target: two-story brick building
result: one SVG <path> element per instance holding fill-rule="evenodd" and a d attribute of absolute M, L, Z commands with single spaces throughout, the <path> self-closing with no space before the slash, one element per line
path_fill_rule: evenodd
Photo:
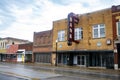
<path fill-rule="evenodd" d="M 59 20 L 53 22 L 53 47 L 54 57 L 56 52 L 57 52 L 57 64 L 61 65 L 72 65 L 88 67 L 94 67 L 109 68 L 113 68 L 114 66 L 114 43 L 113 34 L 112 17 L 112 13 L 111 8 L 106 8 L 108 9 L 105 9 L 89 13 L 83 14 L 81 14 L 77 17 L 79 17 L 79 21 L 78 24 L 75 24 L 74 31 L 74 39 L 80 42 L 78 43 L 72 42 L 72 45 L 70 46 L 69 47 L 67 43 L 68 29 L 68 21 L 67 19 L 63 19 Z M 55 59 L 52 59 L 53 63 L 55 63 Z M 58 40 L 57 44 L 56 45 L 56 40 Z"/>
<path fill-rule="evenodd" d="M 5 38 L 1 38 L 0 41 L 0 61 L 6 61 L 6 58 L 8 60 L 9 59 L 10 61 L 10 58 L 14 58 L 15 57 L 14 53 L 15 53 L 14 50 L 15 52 L 17 47 L 16 44 L 21 44 L 30 42 L 30 41 L 16 38 L 11 37 L 7 37 Z M 14 44 L 15 44 L 15 45 L 14 46 Z M 16 59 L 17 58 L 15 58 L 15 59 Z"/>
<path fill-rule="evenodd" d="M 48 30 L 46 31 L 38 32 L 34 32 L 33 45 L 33 62 L 40 63 L 46 63 L 51 64 L 52 54 L 52 30 Z"/>
<path fill-rule="evenodd" d="M 112 19 L 113 33 L 114 47 L 114 65 L 115 69 L 116 69 L 120 68 L 120 5 L 116 6 L 112 6 Z"/>

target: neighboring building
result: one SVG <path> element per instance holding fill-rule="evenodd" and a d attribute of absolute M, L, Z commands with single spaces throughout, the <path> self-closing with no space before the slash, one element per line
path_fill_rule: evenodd
<path fill-rule="evenodd" d="M 7 47 L 5 55 L 6 55 L 5 61 L 10 62 L 17 62 L 17 54 L 16 53 L 18 49 L 18 44 L 14 44 L 7 46 Z"/>
<path fill-rule="evenodd" d="M 33 62 L 40 63 L 51 63 L 52 53 L 52 30 L 47 30 L 49 31 L 35 32 L 34 33 L 34 37 L 33 40 L 34 38 L 33 45 Z"/>
<path fill-rule="evenodd" d="M 72 42 L 72 45 L 70 46 L 67 45 L 67 39 L 68 33 L 67 35 L 68 27 L 68 23 L 67 19 L 58 20 L 53 22 L 53 52 L 56 53 L 57 51 L 57 60 L 55 56 L 54 54 L 54 57 L 52 60 L 54 64 L 55 62 L 56 59 L 57 61 L 57 64 L 62 65 L 74 65 L 84 67 L 94 67 L 109 68 L 113 68 L 114 66 L 114 45 L 113 32 L 112 19 L 112 15 L 111 8 L 107 8 L 109 9 L 105 9 L 89 13 L 79 15 L 79 20 L 78 24 L 75 24 L 75 28 L 74 37 L 75 40 L 79 41 L 79 43 Z M 58 40 L 57 44 L 56 41 L 56 40 Z"/>
<path fill-rule="evenodd" d="M 33 43 L 27 43 L 23 44 L 19 44 L 18 49 L 16 53 L 17 53 L 17 62 L 32 62 L 32 55 L 33 47 Z"/>
<path fill-rule="evenodd" d="M 118 68 L 120 68 L 120 5 L 116 6 L 112 6 L 112 21 L 113 31 L 114 45 L 114 67 L 117 71 Z"/>
<path fill-rule="evenodd" d="M 0 41 L 0 61 L 5 61 L 8 53 L 7 54 L 7 49 L 10 45 L 17 44 L 21 44 L 30 42 L 31 41 L 19 39 L 10 37 L 5 37 L 7 38 L 1 38 Z"/>
<path fill-rule="evenodd" d="M 4 61 L 6 57 L 5 52 L 6 54 L 6 48 L 7 40 L 3 39 L 0 39 L 0 61 Z"/>

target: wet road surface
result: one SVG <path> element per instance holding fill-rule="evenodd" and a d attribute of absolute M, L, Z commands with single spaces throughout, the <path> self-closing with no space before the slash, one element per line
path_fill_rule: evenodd
<path fill-rule="evenodd" d="M 119 74 L 117 75 L 112 74 L 108 73 L 110 74 L 99 73 L 95 73 L 84 71 L 76 71 L 76 72 L 72 70 L 71 71 L 71 72 L 66 71 L 66 69 L 62 70 L 64 69 L 59 68 L 57 69 L 56 67 L 52 67 L 36 66 L 32 65 L 20 64 L 6 63 L 0 62 L 0 74 L 3 73 L 11 76 L 16 78 L 17 77 L 21 78 L 20 80 L 22 80 L 22 79 L 25 80 L 25 79 L 28 80 L 120 80 L 120 76 Z M 14 80 L 14 79 L 8 79 L 9 80 Z M 15 79 L 16 80 L 18 80 L 20 79 Z M 1 78 L 0 80 L 2 80 Z M 4 78 L 4 75 L 3 76 Z"/>
<path fill-rule="evenodd" d="M 37 70 L 30 68 L 25 65 L 17 64 L 4 63 L 0 63 L 0 73 L 2 73 L 12 76 L 20 77 L 25 79 L 32 80 L 37 80 L 51 77 L 60 76 L 59 74 L 48 72 L 43 71 L 39 70 Z"/>
<path fill-rule="evenodd" d="M 20 77 L 10 76 L 5 74 L 1 74 L 0 72 L 0 80 L 26 80 L 28 79 L 18 78 Z"/>

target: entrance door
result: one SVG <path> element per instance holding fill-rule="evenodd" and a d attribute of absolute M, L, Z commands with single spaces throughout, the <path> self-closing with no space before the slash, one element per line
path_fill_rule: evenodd
<path fill-rule="evenodd" d="M 120 69 L 120 43 L 117 44 L 117 45 L 118 57 L 118 66 Z"/>
<path fill-rule="evenodd" d="M 63 55 L 63 64 L 67 64 L 67 62 L 68 56 L 67 55 Z"/>
<path fill-rule="evenodd" d="M 78 55 L 77 58 L 77 65 L 84 66 L 86 65 L 86 56 L 84 55 Z"/>

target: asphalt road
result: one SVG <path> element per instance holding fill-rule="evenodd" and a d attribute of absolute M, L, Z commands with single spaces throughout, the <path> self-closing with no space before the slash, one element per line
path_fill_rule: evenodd
<path fill-rule="evenodd" d="M 58 76 L 60 77 L 56 77 L 45 79 L 41 79 L 44 80 L 90 80 L 90 79 L 78 77 L 68 76 Z"/>
<path fill-rule="evenodd" d="M 119 75 L 109 74 L 105 74 L 101 73 L 95 74 L 94 73 L 85 71 L 83 73 L 82 70 L 79 74 L 79 71 L 74 72 L 76 71 L 73 70 L 75 69 L 71 70 L 71 72 L 67 72 L 66 69 L 58 68 L 57 67 L 41 66 L 37 65 L 37 67 L 35 64 L 31 65 L 22 64 L 8 63 L 0 62 L 0 80 L 120 80 L 120 75 L 118 74 Z"/>
<path fill-rule="evenodd" d="M 4 74 L 1 74 L 0 72 L 0 80 L 28 80 L 26 79 L 17 77 Z"/>

